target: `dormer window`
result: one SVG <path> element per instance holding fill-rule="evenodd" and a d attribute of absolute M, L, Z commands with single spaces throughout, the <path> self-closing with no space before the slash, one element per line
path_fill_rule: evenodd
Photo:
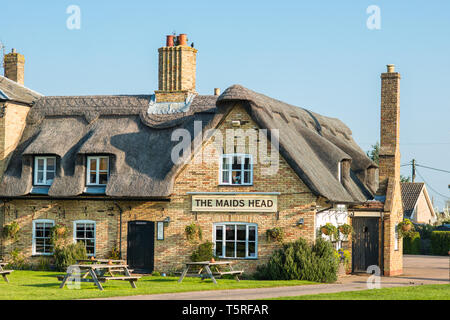
<path fill-rule="evenodd" d="M 220 168 L 220 185 L 251 185 L 253 182 L 253 170 L 252 159 L 251 155 L 247 154 L 224 154 L 222 156 Z"/>
<path fill-rule="evenodd" d="M 107 184 L 109 176 L 109 157 L 105 156 L 88 156 L 87 159 L 87 186 L 104 186 Z"/>
<path fill-rule="evenodd" d="M 339 161 L 338 164 L 338 181 L 341 182 L 342 182 L 342 161 Z"/>
<path fill-rule="evenodd" d="M 56 157 L 45 157 L 41 156 L 39 157 L 35 157 L 34 170 L 34 185 L 41 186 L 50 186 L 55 178 L 56 168 Z"/>

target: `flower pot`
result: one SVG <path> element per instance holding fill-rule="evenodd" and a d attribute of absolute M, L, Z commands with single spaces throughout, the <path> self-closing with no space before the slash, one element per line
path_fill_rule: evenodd
<path fill-rule="evenodd" d="M 321 228 L 321 231 L 324 235 L 328 235 L 328 229 L 324 228 Z"/>
<path fill-rule="evenodd" d="M 344 264 L 343 263 L 339 263 L 338 275 L 345 275 L 346 273 L 346 268 Z"/>
<path fill-rule="evenodd" d="M 93 256 L 91 256 L 90 260 L 94 261 L 95 259 L 95 257 Z"/>
<path fill-rule="evenodd" d="M 402 226 L 402 230 L 405 231 L 410 231 L 412 227 L 412 225 L 410 224 L 403 224 Z"/>
<path fill-rule="evenodd" d="M 215 259 L 213 258 L 211 258 L 210 262 L 213 263 L 215 262 Z"/>
<path fill-rule="evenodd" d="M 108 262 L 108 265 L 113 265 L 113 263 L 110 259 Z"/>

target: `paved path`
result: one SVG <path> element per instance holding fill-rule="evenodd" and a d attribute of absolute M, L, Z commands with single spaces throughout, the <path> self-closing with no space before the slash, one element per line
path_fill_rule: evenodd
<path fill-rule="evenodd" d="M 336 284 L 326 284 L 284 287 L 266 288 L 205 291 L 193 292 L 146 295 L 107 298 L 105 299 L 124 300 L 249 300 L 269 298 L 274 297 L 295 296 L 313 294 L 342 292 L 347 291 L 366 290 L 368 275 L 352 275 L 343 277 Z M 404 275 L 395 277 L 382 277 L 381 288 L 400 286 L 406 286 L 428 284 L 441 284 L 450 283 L 450 257 L 445 257 L 404 255 Z"/>

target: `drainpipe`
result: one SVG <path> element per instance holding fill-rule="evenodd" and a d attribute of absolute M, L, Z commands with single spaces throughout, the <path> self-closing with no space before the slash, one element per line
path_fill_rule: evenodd
<path fill-rule="evenodd" d="M 122 258 L 122 217 L 123 211 L 121 207 L 116 203 L 118 202 L 114 202 L 114 203 L 117 207 L 119 211 L 119 256 L 121 260 Z"/>
<path fill-rule="evenodd" d="M 385 221 L 384 217 L 384 213 L 381 209 L 380 211 L 381 221 L 381 262 L 380 260 L 381 275 L 385 276 L 384 275 L 384 228 L 384 221 Z"/>

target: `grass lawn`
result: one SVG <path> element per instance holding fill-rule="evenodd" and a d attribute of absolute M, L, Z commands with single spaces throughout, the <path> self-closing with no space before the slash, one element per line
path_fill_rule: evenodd
<path fill-rule="evenodd" d="M 328 293 L 322 294 L 275 298 L 271 300 L 450 300 L 450 284 L 444 284 L 440 285 L 426 285 L 416 286 L 398 287 L 375 289 L 370 290 L 354 291 L 335 293 Z"/>
<path fill-rule="evenodd" d="M 217 279 L 218 285 L 214 285 L 211 280 L 206 280 L 202 281 L 198 278 L 185 278 L 181 284 L 177 283 L 179 277 L 155 277 L 151 276 L 143 277 L 136 283 L 138 288 L 134 290 L 127 281 L 110 281 L 103 284 L 104 291 L 98 290 L 93 283 L 81 283 L 81 290 L 64 288 L 59 290 L 60 281 L 55 276 L 63 274 L 59 272 L 19 271 L 14 271 L 9 277 L 10 283 L 7 283 L 0 277 L 0 300 L 28 300 L 32 299 L 45 300 L 59 300 L 70 299 L 93 298 L 150 294 L 195 291 L 230 289 L 257 288 L 314 284 L 313 282 L 305 281 L 268 281 L 242 280 L 238 282 L 234 280 L 222 279 Z"/>

